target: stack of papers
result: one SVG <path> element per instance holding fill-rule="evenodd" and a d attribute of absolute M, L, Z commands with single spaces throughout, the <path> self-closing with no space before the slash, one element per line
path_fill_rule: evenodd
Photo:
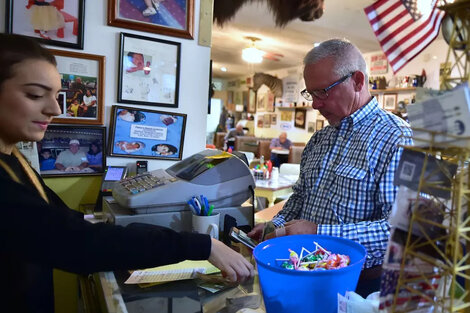
<path fill-rule="evenodd" d="M 163 266 L 141 270 L 134 271 L 131 275 L 125 282 L 125 284 L 136 284 L 155 283 L 182 280 L 195 278 L 197 273 L 207 274 L 218 273 L 220 270 L 207 261 L 191 261 L 187 260 L 179 263 Z"/>

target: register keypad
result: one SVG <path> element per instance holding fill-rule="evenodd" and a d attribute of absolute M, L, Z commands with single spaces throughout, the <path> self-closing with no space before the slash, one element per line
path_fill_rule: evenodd
<path fill-rule="evenodd" d="M 144 191 L 159 187 L 160 186 L 165 185 L 166 181 L 150 174 L 146 173 L 140 175 L 132 177 L 126 178 L 119 183 L 132 194 L 136 194 Z M 177 180 L 176 178 L 171 178 L 167 181 L 173 182 Z"/>

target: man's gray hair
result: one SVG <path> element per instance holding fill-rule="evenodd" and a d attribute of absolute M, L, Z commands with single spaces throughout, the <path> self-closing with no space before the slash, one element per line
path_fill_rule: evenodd
<path fill-rule="evenodd" d="M 315 64 L 325 59 L 330 58 L 334 60 L 334 66 L 332 70 L 338 77 L 342 77 L 356 71 L 361 71 L 365 76 L 365 84 L 368 85 L 368 81 L 367 66 L 364 58 L 358 48 L 346 39 L 330 39 L 322 43 L 308 52 L 304 59 L 304 65 Z"/>

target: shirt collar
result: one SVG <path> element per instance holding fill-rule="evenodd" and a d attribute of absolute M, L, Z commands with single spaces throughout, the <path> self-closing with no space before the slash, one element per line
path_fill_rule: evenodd
<path fill-rule="evenodd" d="M 355 112 L 342 120 L 341 124 L 346 123 L 350 126 L 352 123 L 353 128 L 360 124 L 362 122 L 370 118 L 374 115 L 371 113 L 373 113 L 379 109 L 378 103 L 375 97 L 371 97 L 370 101 L 365 105 Z"/>

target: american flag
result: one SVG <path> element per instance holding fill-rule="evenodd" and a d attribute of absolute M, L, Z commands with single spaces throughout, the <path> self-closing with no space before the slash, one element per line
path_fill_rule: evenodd
<path fill-rule="evenodd" d="M 398 71 L 416 56 L 432 42 L 438 35 L 441 22 L 445 14 L 445 12 L 437 8 L 436 4 L 437 0 L 379 0 L 364 9 L 365 12 L 375 34 L 387 58 L 394 73 Z"/>

